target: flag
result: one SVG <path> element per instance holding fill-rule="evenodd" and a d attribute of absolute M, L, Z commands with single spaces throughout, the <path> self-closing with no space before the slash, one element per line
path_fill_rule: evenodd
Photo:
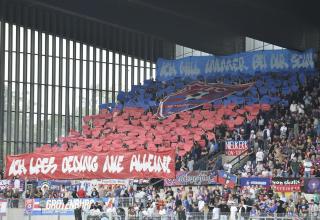
<path fill-rule="evenodd" d="M 231 189 L 235 187 L 237 182 L 237 176 L 231 174 L 222 170 L 221 170 L 217 171 L 217 173 L 216 182 L 222 185 L 226 186 Z"/>
<path fill-rule="evenodd" d="M 158 116 L 161 118 L 167 117 L 167 116 L 192 109 L 225 97 L 237 92 L 244 91 L 250 88 L 254 83 L 241 84 L 237 85 L 231 85 L 216 83 L 206 83 L 198 81 L 188 85 L 183 89 L 175 93 L 171 94 L 164 98 L 164 100 L 160 102 L 158 110 Z"/>

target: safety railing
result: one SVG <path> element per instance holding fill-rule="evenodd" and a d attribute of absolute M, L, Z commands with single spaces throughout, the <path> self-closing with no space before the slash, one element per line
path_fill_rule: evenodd
<path fill-rule="evenodd" d="M 134 205 L 135 201 L 136 200 L 132 197 L 118 197 L 114 198 L 114 206 L 117 207 L 124 207 L 126 208 Z"/>
<path fill-rule="evenodd" d="M 249 152 L 249 150 L 247 150 L 243 152 L 239 155 L 234 158 L 230 161 L 228 163 L 232 165 L 231 172 L 234 172 L 247 162 L 251 154 L 253 154 L 253 152 Z"/>
<path fill-rule="evenodd" d="M 215 214 L 212 212 L 174 212 L 170 214 L 166 214 L 148 213 L 147 211 L 143 211 L 136 214 L 129 214 L 127 217 L 128 220 L 149 220 L 153 219 L 158 220 L 174 220 L 178 219 L 195 220 L 313 220 L 320 219 L 320 214 L 319 216 L 311 215 L 312 214 L 306 215 L 289 214 L 265 213 L 255 214 L 234 212 L 235 213 L 219 213 Z"/>
<path fill-rule="evenodd" d="M 186 213 L 186 219 L 189 220 L 202 220 L 206 219 L 209 220 L 209 219 L 211 220 L 212 218 L 212 213 L 210 212 L 190 212 Z"/>
<path fill-rule="evenodd" d="M 221 155 L 222 155 L 223 152 L 222 149 L 218 149 L 220 150 L 210 153 L 207 155 L 196 161 L 195 162 L 194 166 L 194 170 L 208 170 L 209 163 L 208 163 L 210 158 L 211 159 L 215 161 L 216 161 L 217 157 Z"/>
<path fill-rule="evenodd" d="M 313 220 L 320 219 L 320 214 L 319 217 L 318 217 L 310 213 L 305 214 L 305 215 L 301 214 L 289 213 L 268 213 L 270 212 L 264 213 L 250 213 L 246 212 L 242 213 L 236 212 L 232 212 L 234 213 L 220 213 L 217 215 L 212 214 L 209 218 L 203 218 L 205 219 L 216 220 L 220 219 L 223 220 L 227 220 L 231 219 L 236 220 L 274 220 L 272 219 L 281 220 Z"/>
<path fill-rule="evenodd" d="M 177 219 L 177 214 L 175 213 L 171 213 L 169 214 L 165 213 L 161 214 L 152 212 L 153 213 L 151 213 L 147 211 L 139 211 L 138 213 L 132 214 L 128 213 L 127 219 L 130 220 L 173 220 Z"/>
<path fill-rule="evenodd" d="M 9 198 L 5 200 L 7 200 L 7 208 L 24 208 L 25 206 L 25 200 L 23 199 L 13 198 Z"/>
<path fill-rule="evenodd" d="M 125 214 L 123 215 L 119 215 L 118 213 L 114 212 L 103 212 L 99 213 L 89 212 L 85 212 L 84 211 L 82 220 L 125 220 L 126 218 Z"/>
<path fill-rule="evenodd" d="M 282 214 L 272 213 L 245 212 L 239 213 L 239 211 L 226 213 L 212 211 L 198 212 L 173 211 L 168 212 L 163 210 L 158 212 L 154 210 L 145 210 L 132 213 L 129 210 L 125 212 L 125 209 L 115 209 L 106 212 L 102 212 L 95 210 L 89 210 L 81 212 L 81 218 L 77 218 L 76 216 L 72 215 L 65 215 L 62 213 L 58 213 L 47 215 L 44 219 L 51 220 L 70 219 L 95 220 L 177 220 L 181 219 L 192 220 L 259 220 L 313 220 L 320 219 L 320 212 L 312 212 L 298 214 L 294 213 L 286 213 Z M 42 217 L 38 215 L 33 215 L 30 213 L 25 213 L 23 217 L 18 219 L 23 220 L 34 220 L 42 219 Z M 16 216 L 11 214 L 10 216 L 4 216 L 0 215 L 0 220 L 7 219 L 15 219 L 11 216 Z"/>
<path fill-rule="evenodd" d="M 234 165 L 237 163 L 238 163 L 244 158 L 248 155 L 249 151 L 248 149 L 244 151 L 239 155 L 234 158 L 228 162 L 229 164 Z"/>
<path fill-rule="evenodd" d="M 113 201 L 114 206 L 119 207 L 126 207 L 126 208 L 134 205 L 135 201 L 135 198 L 131 197 L 114 197 L 116 198 L 111 198 Z M 25 199 L 20 198 L 20 199 L 9 198 L 4 200 L 8 200 L 7 201 L 7 208 L 25 208 Z"/>

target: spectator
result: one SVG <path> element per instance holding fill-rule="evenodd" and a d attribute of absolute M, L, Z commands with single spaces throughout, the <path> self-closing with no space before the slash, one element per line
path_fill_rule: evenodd
<path fill-rule="evenodd" d="M 309 178 L 311 177 L 311 173 L 312 163 L 309 158 L 306 158 L 303 164 L 304 168 L 304 176 L 305 178 Z"/>
<path fill-rule="evenodd" d="M 16 188 L 14 188 L 11 196 L 12 202 L 12 208 L 18 208 L 20 195 L 19 192 L 20 191 Z"/>
<path fill-rule="evenodd" d="M 267 144 L 267 143 L 271 141 L 271 132 L 270 130 L 266 125 L 263 131 L 263 135 L 264 145 L 263 144 L 264 148 Z"/>
<path fill-rule="evenodd" d="M 218 208 L 214 206 L 213 205 L 212 214 L 212 220 L 219 220 L 220 218 L 220 212 L 219 208 Z"/>
<path fill-rule="evenodd" d="M 319 213 L 319 208 L 318 204 L 315 203 L 313 199 L 312 198 L 309 204 L 309 214 L 310 216 L 315 218 L 316 219 L 318 217 Z"/>
<path fill-rule="evenodd" d="M 83 189 L 83 188 L 80 187 L 80 188 L 77 193 L 78 198 L 85 198 L 86 197 L 86 193 Z"/>
<path fill-rule="evenodd" d="M 74 198 L 78 198 L 77 190 L 75 187 L 71 195 L 73 199 Z"/>
<path fill-rule="evenodd" d="M 99 194 L 96 188 L 93 188 L 91 195 L 91 198 L 99 198 Z"/>
<path fill-rule="evenodd" d="M 20 188 L 20 183 L 21 185 L 20 180 L 18 175 L 13 178 L 14 184 L 14 189 L 18 189 L 18 191 L 21 187 Z"/>
<path fill-rule="evenodd" d="M 280 129 L 280 137 L 281 139 L 285 139 L 287 135 L 287 128 L 285 124 L 286 123 L 283 123 Z"/>
<path fill-rule="evenodd" d="M 190 158 L 190 161 L 189 159 L 187 163 L 188 169 L 189 171 L 193 171 L 194 166 L 194 162 L 193 158 Z"/>
<path fill-rule="evenodd" d="M 296 157 L 294 156 L 290 158 L 294 161 L 291 162 L 291 165 L 292 177 L 297 178 L 299 177 L 299 171 L 300 163 L 298 162 Z"/>
<path fill-rule="evenodd" d="M 298 112 L 298 105 L 294 102 L 296 101 L 293 101 L 290 106 L 290 112 L 294 114 Z"/>
<path fill-rule="evenodd" d="M 42 198 L 43 196 L 42 190 L 39 188 L 37 188 L 34 195 L 34 198 Z"/>
<path fill-rule="evenodd" d="M 221 220 L 227 220 L 230 212 L 230 209 L 224 200 L 222 200 L 218 206 L 218 207 L 220 210 Z"/>
<path fill-rule="evenodd" d="M 260 163 L 258 162 L 263 162 L 264 158 L 264 154 L 262 150 L 263 149 L 258 149 L 258 152 L 256 154 L 256 164 Z"/>

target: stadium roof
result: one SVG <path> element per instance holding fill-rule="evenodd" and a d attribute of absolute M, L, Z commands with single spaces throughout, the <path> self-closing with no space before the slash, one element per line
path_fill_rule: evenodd
<path fill-rule="evenodd" d="M 244 41 L 246 36 L 273 44 L 279 46 L 291 49 L 303 50 L 309 48 L 319 48 L 320 40 L 319 34 L 320 24 L 320 19 L 317 18 L 319 5 L 319 1 L 315 0 L 310 1 L 282 0 L 200 0 L 196 1 L 186 0 L 67 0 L 20 0 L 26 2 L 69 13 L 79 16 L 119 26 L 160 37 L 169 41 L 207 52 L 217 54 L 226 54 L 243 50 Z"/>

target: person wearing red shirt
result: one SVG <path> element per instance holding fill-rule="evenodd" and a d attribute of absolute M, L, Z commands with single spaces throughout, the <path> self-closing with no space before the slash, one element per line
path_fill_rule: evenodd
<path fill-rule="evenodd" d="M 85 198 L 86 194 L 86 192 L 81 188 L 80 188 L 77 193 L 79 199 L 80 198 Z"/>

